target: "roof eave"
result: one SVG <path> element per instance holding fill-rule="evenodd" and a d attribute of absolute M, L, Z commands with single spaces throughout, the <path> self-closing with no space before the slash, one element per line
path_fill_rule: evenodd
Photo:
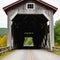
<path fill-rule="evenodd" d="M 21 1 L 17 1 L 3 8 L 6 13 L 7 13 L 8 10 L 12 7 L 18 4 L 19 4 L 25 0 L 19 0 Z"/>
<path fill-rule="evenodd" d="M 37 2 L 47 7 L 47 8 L 51 8 L 49 9 L 53 10 L 53 15 L 57 10 L 58 8 L 55 7 L 45 2 L 40 0 L 36 0 Z M 7 13 L 8 10 L 14 6 L 21 3 L 22 2 L 26 1 L 24 0 L 20 0 L 15 2 L 14 3 L 7 6 L 3 8 L 6 13 Z"/>
<path fill-rule="evenodd" d="M 54 13 L 59 9 L 43 1 L 35 0 L 38 2 L 43 5 L 44 5 L 54 11 L 52 12 Z"/>

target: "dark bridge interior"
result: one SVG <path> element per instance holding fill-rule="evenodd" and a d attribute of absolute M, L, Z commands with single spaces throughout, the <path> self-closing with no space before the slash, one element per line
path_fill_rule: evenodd
<path fill-rule="evenodd" d="M 48 21 L 43 14 L 39 15 L 27 15 L 29 14 L 22 15 L 24 14 L 20 15 L 22 14 L 18 15 L 20 14 L 16 15 L 14 19 L 12 21 L 12 33 L 14 46 L 15 49 L 28 48 L 28 49 L 33 48 L 41 48 L 42 46 L 43 41 L 45 34 L 46 36 L 48 32 L 47 31 L 47 21 Z M 28 47 L 30 46 L 25 47 L 23 46 L 24 38 L 25 37 L 33 37 L 33 41 L 34 45 L 33 47 Z M 31 32 L 33 34 L 25 34 L 25 32 L 29 32 L 27 33 Z"/>

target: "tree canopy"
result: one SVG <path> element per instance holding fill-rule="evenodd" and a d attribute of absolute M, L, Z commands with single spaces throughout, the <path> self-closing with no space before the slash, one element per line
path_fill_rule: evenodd
<path fill-rule="evenodd" d="M 56 44 L 57 42 L 57 45 L 60 45 L 60 20 L 56 21 L 54 29 L 54 34 L 55 36 L 54 35 L 55 41 Z"/>

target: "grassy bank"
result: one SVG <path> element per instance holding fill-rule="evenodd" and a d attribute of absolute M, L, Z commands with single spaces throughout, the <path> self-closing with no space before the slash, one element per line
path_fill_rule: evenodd
<path fill-rule="evenodd" d="M 51 51 L 49 50 L 47 51 L 60 56 L 60 51 Z"/>
<path fill-rule="evenodd" d="M 59 55 L 60 55 L 60 52 L 53 52 L 54 54 Z"/>
<path fill-rule="evenodd" d="M 0 60 L 1 60 L 5 57 L 9 55 L 15 51 L 16 50 L 11 50 L 13 51 L 9 51 L 0 55 Z"/>

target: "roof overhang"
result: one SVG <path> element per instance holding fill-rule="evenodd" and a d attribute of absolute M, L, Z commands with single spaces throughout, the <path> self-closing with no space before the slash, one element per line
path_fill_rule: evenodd
<path fill-rule="evenodd" d="M 21 3 L 26 1 L 28 0 L 19 0 L 3 8 L 6 13 L 13 7 L 20 4 Z M 57 8 L 43 1 L 39 0 L 33 0 L 35 1 L 48 8 L 52 10 L 54 14 L 57 10 Z"/>

